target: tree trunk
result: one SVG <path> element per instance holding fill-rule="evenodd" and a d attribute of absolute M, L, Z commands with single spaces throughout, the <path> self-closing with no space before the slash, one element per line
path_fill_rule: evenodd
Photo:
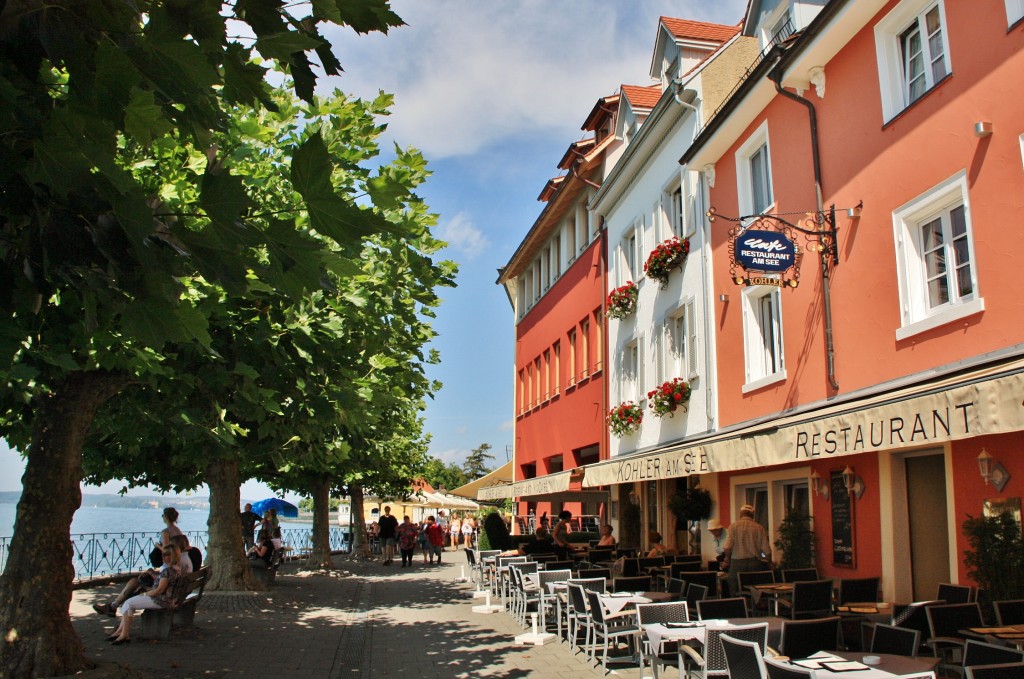
<path fill-rule="evenodd" d="M 240 474 L 237 460 L 211 462 L 205 469 L 205 478 L 210 490 L 210 510 L 208 522 L 209 535 L 207 560 L 211 571 L 206 587 L 211 590 L 230 591 L 261 590 L 266 588 L 251 575 L 245 552 L 239 517 L 240 509 Z"/>
<path fill-rule="evenodd" d="M 126 375 L 101 371 L 71 374 L 38 403 L 9 556 L 0 584 L 0 675 L 11 679 L 72 674 L 89 666 L 84 656 L 84 648 L 71 623 L 69 613 L 74 573 L 70 527 L 75 512 L 81 504 L 82 450 L 85 438 L 98 407 L 126 386 L 129 381 Z"/>
<path fill-rule="evenodd" d="M 349 487 L 351 504 L 350 525 L 352 537 L 352 549 L 351 553 L 353 558 L 360 557 L 371 558 L 370 549 L 367 537 L 364 515 L 364 498 L 362 486 L 352 483 Z"/>
<path fill-rule="evenodd" d="M 329 569 L 333 568 L 333 562 L 331 557 L 330 534 L 330 480 L 326 477 L 322 477 L 315 480 L 311 485 L 314 511 L 312 533 L 312 553 L 310 557 L 310 567 Z"/>

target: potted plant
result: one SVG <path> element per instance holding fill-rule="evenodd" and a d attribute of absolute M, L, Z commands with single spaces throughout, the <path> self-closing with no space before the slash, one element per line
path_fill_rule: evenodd
<path fill-rule="evenodd" d="M 608 318 L 622 319 L 633 313 L 636 309 L 638 296 L 638 287 L 633 281 L 629 281 L 624 285 L 612 290 L 609 294 L 607 300 L 607 314 Z"/>
<path fill-rule="evenodd" d="M 609 411 L 607 419 L 612 434 L 617 437 L 621 438 L 638 430 L 643 420 L 643 411 L 641 407 L 632 401 L 627 401 L 614 407 Z"/>
<path fill-rule="evenodd" d="M 785 569 L 812 568 L 815 566 L 815 535 L 811 527 L 810 517 L 802 511 L 792 510 L 781 522 L 778 531 L 779 536 L 773 546 L 782 553 L 780 568 Z"/>
<path fill-rule="evenodd" d="M 668 507 L 678 521 L 684 522 L 700 521 L 709 518 L 713 505 L 713 501 L 709 491 L 698 486 L 677 491 L 669 500 Z"/>
<path fill-rule="evenodd" d="M 685 261 L 690 248 L 689 240 L 673 237 L 655 246 L 644 265 L 644 269 L 646 276 L 658 281 L 661 288 L 666 287 L 672 269 L 681 266 Z"/>
<path fill-rule="evenodd" d="M 1004 512 L 990 517 L 968 517 L 963 524 L 963 531 L 970 548 L 965 551 L 965 562 L 968 574 L 993 601 L 1024 598 L 1024 541 L 1019 523 L 1011 513 Z"/>
<path fill-rule="evenodd" d="M 680 378 L 675 378 L 664 383 L 648 393 L 649 406 L 657 417 L 662 417 L 666 415 L 672 416 L 677 408 L 681 406 L 685 412 L 691 393 L 691 389 L 687 381 Z"/>

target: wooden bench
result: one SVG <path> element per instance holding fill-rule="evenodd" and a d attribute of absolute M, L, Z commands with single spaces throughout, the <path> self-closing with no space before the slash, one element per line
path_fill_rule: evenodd
<path fill-rule="evenodd" d="M 270 563 L 266 568 L 254 567 L 250 564 L 250 569 L 254 577 L 268 587 L 273 584 L 276 578 L 276 573 L 284 557 L 285 551 L 282 547 L 274 550 Z"/>
<path fill-rule="evenodd" d="M 188 576 L 188 582 L 180 591 L 173 607 L 164 609 L 148 609 L 143 611 L 139 628 L 139 637 L 147 639 L 168 640 L 173 626 L 184 627 L 192 626 L 196 608 L 202 598 L 206 583 L 209 577 L 209 567 L 203 567 L 198 571 Z"/>

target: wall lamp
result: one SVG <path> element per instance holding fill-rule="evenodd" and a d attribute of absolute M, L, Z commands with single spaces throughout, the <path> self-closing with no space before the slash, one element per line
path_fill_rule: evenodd
<path fill-rule="evenodd" d="M 829 489 L 827 480 L 823 479 L 816 470 L 812 470 L 810 477 L 812 485 L 812 489 L 815 495 L 821 497 L 825 500 L 828 501 L 830 497 Z"/>
<path fill-rule="evenodd" d="M 981 138 L 990 136 L 994 130 L 991 122 L 981 121 L 974 124 L 974 132 L 975 136 Z"/>
<path fill-rule="evenodd" d="M 1001 463 L 983 448 L 977 459 L 980 473 L 987 486 L 989 484 L 994 486 L 997 491 L 1001 492 L 1008 482 L 1010 478 L 1010 474 Z"/>
<path fill-rule="evenodd" d="M 862 480 L 849 465 L 842 472 L 843 483 L 848 493 L 853 497 L 860 499 L 865 489 Z"/>

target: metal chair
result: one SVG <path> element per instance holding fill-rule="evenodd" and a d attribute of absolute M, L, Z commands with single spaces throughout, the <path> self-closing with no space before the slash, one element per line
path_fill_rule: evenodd
<path fill-rule="evenodd" d="M 803 581 L 814 581 L 819 580 L 817 568 L 802 568 L 798 569 L 786 569 L 782 570 L 783 583 L 793 583 Z"/>
<path fill-rule="evenodd" d="M 614 578 L 612 581 L 612 588 L 614 592 L 642 592 L 651 591 L 651 576 L 635 576 L 633 577 L 626 577 Z"/>
<path fill-rule="evenodd" d="M 824 617 L 832 615 L 832 590 L 833 584 L 830 579 L 810 581 L 798 581 L 793 584 L 792 601 L 779 600 L 780 607 L 788 608 L 789 616 L 792 620 Z"/>
<path fill-rule="evenodd" d="M 531 607 L 536 609 L 540 612 L 540 590 L 527 583 L 525 575 L 538 573 L 538 564 L 534 563 L 511 564 L 509 571 L 511 582 L 511 607 L 512 613 L 521 626 L 526 627 L 526 617 Z"/>
<path fill-rule="evenodd" d="M 673 595 L 674 600 L 682 599 L 684 597 L 687 586 L 687 584 L 685 580 L 670 578 L 666 585 L 666 592 Z"/>
<path fill-rule="evenodd" d="M 584 631 L 583 649 L 590 645 L 592 622 L 587 610 L 586 590 L 583 583 L 569 581 L 567 588 L 567 622 L 566 626 L 570 648 L 575 653 L 579 645 L 579 632 Z"/>
<path fill-rule="evenodd" d="M 730 677 L 749 679 L 767 679 L 767 671 L 758 642 L 746 641 L 732 638 L 729 634 L 723 634 L 720 639 L 726 659 Z"/>
<path fill-rule="evenodd" d="M 586 590 L 587 599 L 591 621 L 591 629 L 593 636 L 593 642 L 590 659 L 596 661 L 597 653 L 597 646 L 599 639 L 603 641 L 603 652 L 600 664 L 604 669 L 608 670 L 608 655 L 610 643 L 622 639 L 626 640 L 632 652 L 641 629 L 635 624 L 630 622 L 615 623 L 628 618 L 624 615 L 612 616 L 605 612 L 598 593 Z"/>
<path fill-rule="evenodd" d="M 729 677 L 729 672 L 721 638 L 723 634 L 738 640 L 757 642 L 763 656 L 767 641 L 768 623 L 759 623 L 749 625 L 718 628 L 714 627 L 707 627 L 705 642 L 703 649 L 703 655 L 691 646 L 683 645 L 679 647 L 683 653 L 684 667 L 693 675 L 706 679 L 710 677 Z"/>
<path fill-rule="evenodd" d="M 636 577 L 641 575 L 639 564 L 639 559 L 635 558 L 626 558 L 623 563 L 622 577 Z"/>
<path fill-rule="evenodd" d="M 834 616 L 827 618 L 808 620 L 783 620 L 780 645 L 780 652 L 791 658 L 804 658 L 818 651 L 839 650 L 840 617 Z"/>
<path fill-rule="evenodd" d="M 784 663 L 769 656 L 764 658 L 768 679 L 815 679 L 815 671 Z"/>
<path fill-rule="evenodd" d="M 945 604 L 941 601 L 934 600 L 932 601 L 918 602 L 905 605 L 898 605 L 894 607 L 893 625 L 908 629 L 920 631 L 922 643 L 930 636 L 927 614 L 927 608 Z M 920 651 L 923 646 L 918 646 Z"/>
<path fill-rule="evenodd" d="M 567 582 L 571 577 L 571 570 L 566 569 L 562 570 L 546 570 L 538 572 L 539 594 L 540 630 L 547 630 L 547 611 L 553 607 L 557 597 L 551 593 L 548 585 L 552 583 L 563 582 Z"/>
<path fill-rule="evenodd" d="M 1018 663 L 1024 663 L 1024 652 L 1017 648 L 987 643 L 972 639 L 967 639 L 964 649 L 962 667 L 984 666 L 997 664 Z"/>
<path fill-rule="evenodd" d="M 751 600 L 750 610 L 761 609 L 767 611 L 769 606 L 768 601 L 762 600 L 756 607 L 753 603 L 753 597 L 748 588 L 756 585 L 771 584 L 775 584 L 776 580 L 774 571 L 769 570 L 764 571 L 758 571 L 742 572 L 737 575 L 738 585 L 739 591 L 734 594 Z"/>
<path fill-rule="evenodd" d="M 650 569 L 663 567 L 665 564 L 665 557 L 661 556 L 656 557 L 645 557 L 639 559 L 639 568 L 641 573 L 648 573 Z"/>
<path fill-rule="evenodd" d="M 686 573 L 683 577 L 690 585 L 697 584 L 702 585 L 707 588 L 707 598 L 718 598 L 718 587 L 719 575 L 717 571 L 698 571 Z"/>
<path fill-rule="evenodd" d="M 685 596 L 687 604 L 696 610 L 698 603 L 706 599 L 708 592 L 707 587 L 703 585 L 694 583 L 688 583 Z"/>
<path fill-rule="evenodd" d="M 960 673 L 965 641 L 959 631 L 967 628 L 983 626 L 980 606 L 975 602 L 969 603 L 938 605 L 927 607 L 926 612 L 929 628 L 929 636 L 924 643 L 932 649 L 934 656 L 940 659 L 939 669 Z"/>
<path fill-rule="evenodd" d="M 592 563 L 598 563 L 613 562 L 613 550 L 609 548 L 603 549 L 589 549 L 587 556 L 587 560 Z"/>
<path fill-rule="evenodd" d="M 966 679 L 1020 679 L 1024 678 L 1024 663 L 1005 663 L 1003 664 L 997 664 L 981 666 L 977 666 L 965 668 Z"/>
<path fill-rule="evenodd" d="M 920 647 L 921 633 L 916 630 L 880 623 L 875 625 L 869 649 L 871 653 L 883 653 L 914 657 Z"/>
<path fill-rule="evenodd" d="M 699 619 L 703 620 L 716 619 L 727 619 L 748 618 L 746 600 L 740 596 L 734 598 L 701 600 L 696 603 Z"/>
<path fill-rule="evenodd" d="M 879 588 L 880 578 L 876 577 L 864 578 L 841 579 L 839 582 L 839 593 L 838 598 L 839 604 L 871 602 L 877 602 Z"/>
<path fill-rule="evenodd" d="M 948 604 L 970 603 L 973 599 L 973 588 L 969 586 L 959 585 L 948 583 L 940 583 L 938 589 L 936 599 L 945 601 Z"/>
<path fill-rule="evenodd" d="M 994 606 L 998 625 L 1002 626 L 1011 625 L 1024 624 L 1024 599 L 1018 599 L 1016 600 L 1007 600 L 994 602 Z"/>
<path fill-rule="evenodd" d="M 644 625 L 660 623 L 674 623 L 687 622 L 689 618 L 689 611 L 686 602 L 669 602 L 666 603 L 638 604 L 636 608 L 637 614 L 637 624 L 642 629 Z M 659 665 L 675 666 L 679 661 L 678 641 L 665 641 L 660 649 L 653 649 L 647 640 L 643 640 L 643 661 L 650 661 L 655 679 L 659 679 Z"/>
<path fill-rule="evenodd" d="M 592 578 L 601 577 L 607 579 L 611 579 L 611 570 L 607 568 L 591 568 L 587 569 L 580 569 L 577 575 L 581 578 Z"/>
<path fill-rule="evenodd" d="M 701 562 L 685 561 L 687 562 L 676 562 L 671 564 L 670 577 L 675 578 L 685 579 L 686 575 L 695 572 L 699 572 L 701 569 Z"/>
<path fill-rule="evenodd" d="M 545 564 L 545 569 L 552 570 L 570 570 L 574 567 L 574 562 L 570 560 L 561 560 L 559 561 L 552 561 Z"/>

